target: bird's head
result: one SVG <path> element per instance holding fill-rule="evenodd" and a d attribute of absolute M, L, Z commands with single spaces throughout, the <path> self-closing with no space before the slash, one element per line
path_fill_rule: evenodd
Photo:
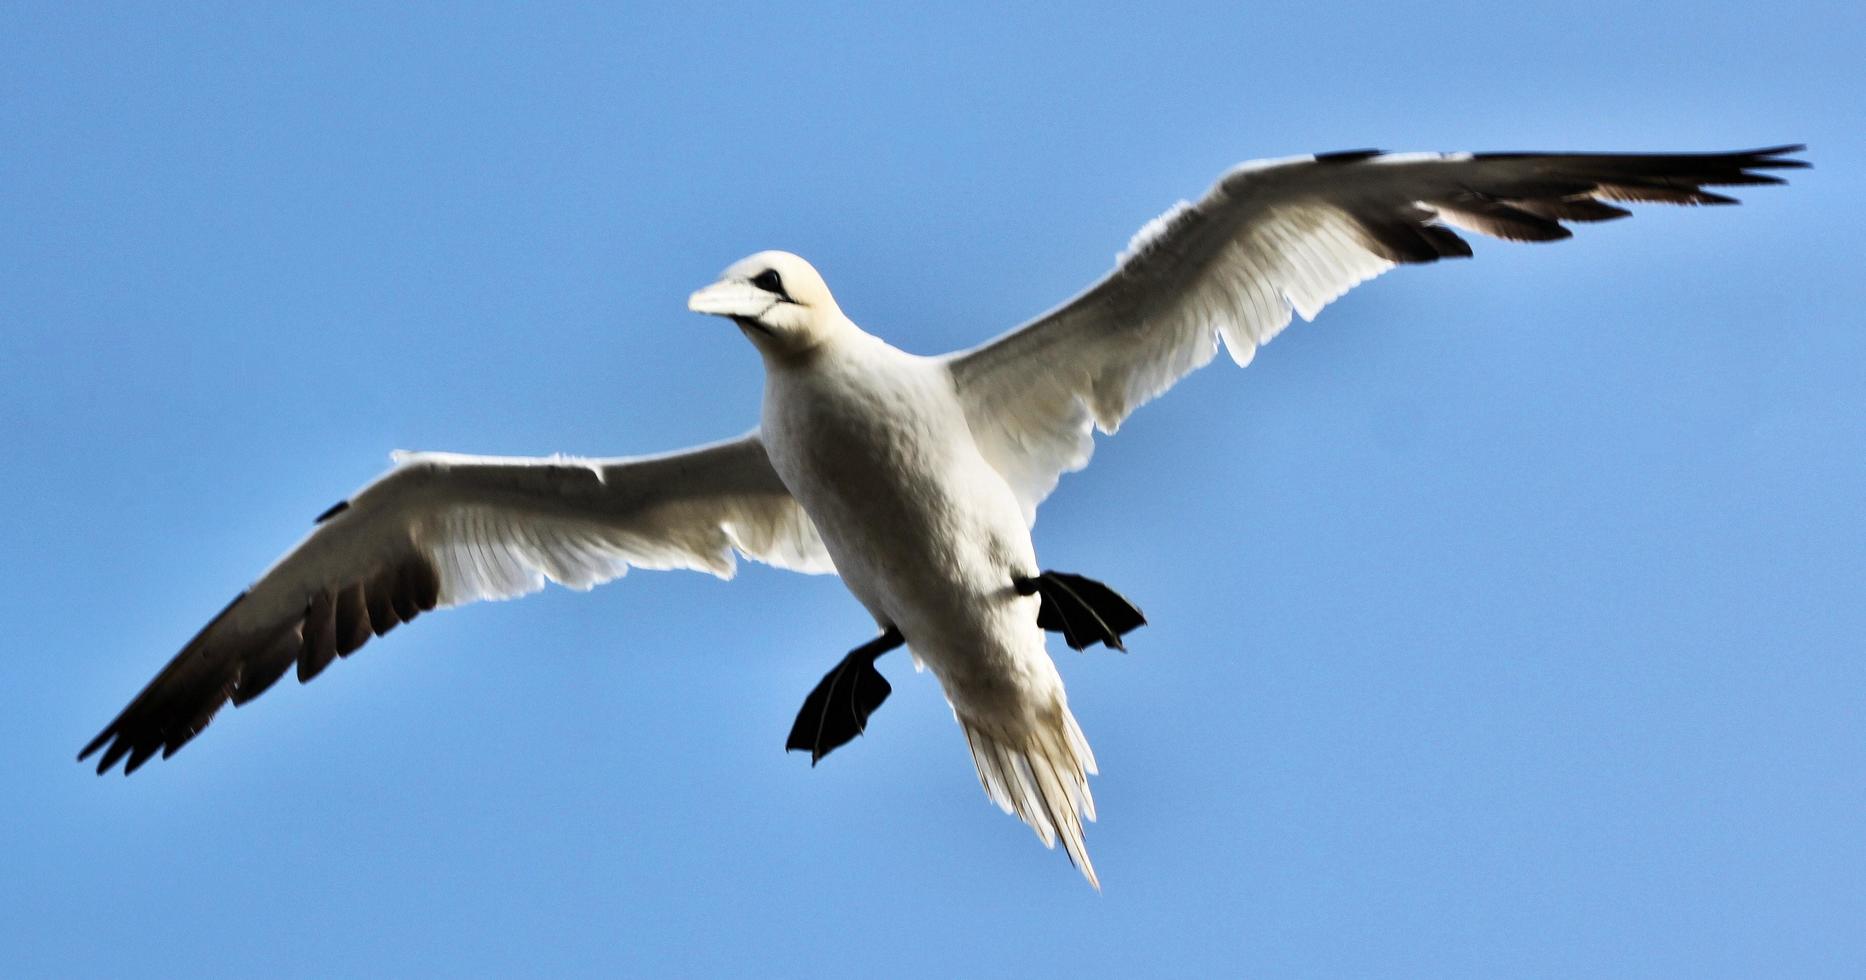
<path fill-rule="evenodd" d="M 784 251 L 764 251 L 741 260 L 725 270 L 716 282 L 690 295 L 689 310 L 729 318 L 767 355 L 792 356 L 809 352 L 850 326 L 818 272 L 802 258 Z"/>

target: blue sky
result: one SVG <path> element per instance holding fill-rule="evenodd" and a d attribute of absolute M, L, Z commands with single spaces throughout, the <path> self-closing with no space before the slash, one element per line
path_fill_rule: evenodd
<path fill-rule="evenodd" d="M 8 975 L 708 974 L 835 975 L 1857 975 L 1866 970 L 1866 604 L 1866 401 L 1858 5 L 1543 4 L 1532 10 L 1437 2 L 1330 11 L 1294 5 L 841 8 L 762 4 L 619 12 L 599 6 L 7 4 L 0 37 L 0 508 L 0 686 L 13 703 L 0 719 L 0 965 Z M 884 659 L 897 691 L 864 738 L 815 768 L 780 747 L 803 694 L 872 625 L 836 582 L 748 566 L 734 582 L 670 572 L 423 618 L 301 687 L 287 683 L 133 779 L 95 778 L 71 756 L 215 610 L 399 448 L 610 455 L 670 449 L 748 429 L 760 398 L 757 358 L 728 325 L 684 312 L 686 294 L 746 252 L 785 247 L 813 259 L 857 322 L 911 351 L 967 346 L 1049 306 L 1099 275 L 1138 226 L 1242 159 L 1335 149 L 1717 150 L 1805 140 L 1818 167 L 1733 209 L 1655 209 L 1551 247 L 1479 242 L 1476 261 L 1392 273 L 1281 336 L 1244 372 L 1216 364 L 1139 414 L 1045 505 L 1035 536 L 1045 564 L 1109 580 L 1149 612 L 1127 655 L 1055 651 L 1103 770 L 1089 843 L 1106 888 L 1100 896 L 984 798 L 936 684 Z"/>

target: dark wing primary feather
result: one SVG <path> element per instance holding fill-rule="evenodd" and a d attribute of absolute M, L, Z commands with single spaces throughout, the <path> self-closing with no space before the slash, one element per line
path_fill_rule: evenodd
<path fill-rule="evenodd" d="M 401 623 L 439 607 L 521 595 L 542 588 L 546 580 L 584 589 L 624 574 L 629 567 L 698 569 L 729 577 L 737 554 L 808 573 L 834 571 L 815 529 L 777 478 L 756 435 L 663 456 L 603 460 L 502 458 L 433 454 L 403 454 L 394 469 L 321 517 L 312 533 L 213 619 L 79 755 L 80 761 L 102 749 L 99 774 L 125 759 L 126 775 L 158 752 L 170 756 L 205 727 L 227 701 L 240 705 L 259 695 L 295 665 L 301 683 Z"/>
<path fill-rule="evenodd" d="M 1564 223 L 1612 220 L 1631 213 L 1609 202 L 1736 203 L 1704 187 L 1782 183 L 1767 171 L 1808 166 L 1787 156 L 1804 148 L 1788 145 L 1753 150 L 1704 154 L 1388 154 L 1360 151 L 1246 164 L 1229 172 L 1196 204 L 1183 202 L 1142 229 L 1109 275 L 1066 304 L 975 349 L 950 356 L 949 363 L 980 448 L 1016 491 L 1029 519 L 1063 473 L 1087 465 L 1094 427 L 1112 433 L 1127 415 L 1215 356 L 1221 342 L 1241 367 L 1297 313 L 1307 320 L 1354 285 L 1398 265 L 1472 255 L 1459 229 L 1516 241 L 1552 241 L 1572 235 Z"/>

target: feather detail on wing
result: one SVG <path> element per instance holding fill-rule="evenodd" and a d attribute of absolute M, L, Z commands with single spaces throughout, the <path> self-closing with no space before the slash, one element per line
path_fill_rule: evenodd
<path fill-rule="evenodd" d="M 80 760 L 101 749 L 100 774 L 127 757 L 126 774 L 158 752 L 170 756 L 208 724 L 224 702 L 246 703 L 295 666 L 301 683 L 395 626 L 437 608 L 528 594 L 550 581 L 582 590 L 623 575 L 629 567 L 695 569 L 730 578 L 738 553 L 776 566 L 815 573 L 835 570 L 814 527 L 772 470 L 759 439 L 753 436 L 661 456 L 601 460 L 482 457 L 435 453 L 398 453 L 391 471 L 320 517 L 313 532 L 214 618 L 80 754 Z"/>
<path fill-rule="evenodd" d="M 1200 202 L 1179 204 L 1138 232 L 1109 275 L 1066 304 L 979 347 L 950 356 L 948 362 L 980 450 L 1016 491 L 1029 522 L 1063 473 L 1084 467 L 1093 453 L 1093 429 L 1112 433 L 1130 413 L 1215 356 L 1221 342 L 1240 367 L 1297 315 L 1309 320 L 1350 288 L 1399 264 L 1471 256 L 1471 248 L 1453 228 L 1515 241 L 1552 241 L 1572 235 L 1562 223 L 1612 220 L 1631 213 L 1606 201 L 1729 204 L 1735 201 L 1704 186 L 1782 183 L 1763 171 L 1808 165 L 1783 156 L 1804 148 L 1780 146 L 1719 154 L 1387 154 L 1359 151 L 1245 164 L 1230 171 Z"/>

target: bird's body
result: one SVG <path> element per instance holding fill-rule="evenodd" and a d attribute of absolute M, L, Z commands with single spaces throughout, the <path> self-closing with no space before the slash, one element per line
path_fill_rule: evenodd
<path fill-rule="evenodd" d="M 1015 683 L 1019 694 L 1050 696 L 1059 686 L 1035 619 L 1037 599 L 1014 591 L 1013 579 L 1037 575 L 1034 546 L 1013 492 L 977 450 L 944 363 L 905 353 L 853 328 L 816 352 L 805 365 L 768 365 L 761 429 L 773 466 L 818 529 L 844 583 L 882 627 L 898 627 L 913 653 L 943 681 L 956 709 L 997 711 Z"/>
<path fill-rule="evenodd" d="M 1069 302 L 975 349 L 934 358 L 906 354 L 864 331 L 845 316 L 814 268 L 793 254 L 766 251 L 742 260 L 689 300 L 690 309 L 729 318 L 758 349 L 766 367 L 760 428 L 742 438 L 658 456 L 591 460 L 415 454 L 320 518 L 312 533 L 207 625 L 79 756 L 102 750 L 100 773 L 124 759 L 126 773 L 189 742 L 227 701 L 248 702 L 295 665 L 301 682 L 399 624 L 437 607 L 526 594 L 550 581 L 585 589 L 636 568 L 694 568 L 730 576 L 737 554 L 804 572 L 837 572 L 883 632 L 851 653 L 808 698 L 788 747 L 811 749 L 813 759 L 853 737 L 889 690 L 873 659 L 901 642 L 941 681 L 990 799 L 1022 818 L 1047 844 L 1058 839 L 1092 883 L 1081 820 L 1095 816 L 1086 778 L 1096 767 L 1046 649 L 1044 630 L 1060 631 L 1077 650 L 1095 641 L 1112 646 L 1143 619 L 1107 586 L 1070 573 L 1040 572 L 1029 528 L 1061 475 L 1088 463 L 1095 429 L 1111 433 L 1128 414 L 1225 349 L 1242 366 L 1297 313 L 1307 319 L 1350 287 L 1396 266 L 1471 255 L 1455 228 L 1523 242 L 1568 238 L 1565 222 L 1601 222 L 1630 214 L 1607 201 L 1734 204 L 1703 186 L 1781 183 L 1763 170 L 1806 166 L 1776 147 L 1722 154 L 1387 154 L 1359 151 L 1241 165 L 1197 202 L 1180 204 L 1143 228 L 1108 276 Z"/>
<path fill-rule="evenodd" d="M 1054 809 L 1047 819 L 1092 882 L 1095 875 L 1082 846 L 1079 815 L 1094 813 L 1086 779 L 1095 762 L 1067 706 L 1063 686 L 1037 622 L 1038 597 L 1018 592 L 1015 583 L 1039 574 L 1031 533 L 1015 493 L 977 447 L 947 359 L 912 356 L 861 330 L 837 310 L 826 311 L 819 341 L 804 352 L 765 348 L 765 383 L 760 432 L 774 469 L 816 527 L 842 581 L 882 628 L 898 630 L 914 657 L 937 677 L 975 752 L 988 754 L 981 771 L 1005 770 L 1003 794 L 1012 806 Z M 751 266 L 808 269 L 794 255 L 767 252 L 745 261 Z"/>

